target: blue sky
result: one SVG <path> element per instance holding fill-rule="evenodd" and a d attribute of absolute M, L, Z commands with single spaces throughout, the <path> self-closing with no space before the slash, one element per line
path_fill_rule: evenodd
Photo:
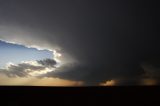
<path fill-rule="evenodd" d="M 28 48 L 24 46 L 15 44 L 8 43 L 1 41 L 0 42 L 0 67 L 4 67 L 6 63 L 10 62 L 15 63 L 16 63 L 16 64 L 21 62 L 22 61 L 38 60 L 49 58 L 52 58 L 53 57 L 53 53 L 51 51 L 45 50 L 38 50 L 34 48 Z"/>

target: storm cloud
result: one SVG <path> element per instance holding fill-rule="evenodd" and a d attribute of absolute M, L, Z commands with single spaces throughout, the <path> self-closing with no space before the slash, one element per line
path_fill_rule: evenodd
<path fill-rule="evenodd" d="M 85 0 L 69 0 L 61 2 L 58 0 L 37 0 L 33 1 L 23 0 L 0 0 L 0 39 L 10 42 L 14 42 L 25 45 L 29 47 L 36 47 L 41 49 L 56 50 L 62 54 L 61 62 L 65 64 L 53 71 L 49 72 L 41 76 L 50 77 L 55 77 L 72 80 L 84 81 L 86 85 L 97 85 L 103 82 L 109 81 L 114 79 L 119 80 L 120 85 L 137 85 L 143 77 L 145 73 L 144 68 L 140 65 L 147 59 L 154 57 L 160 57 L 159 44 L 160 46 L 157 27 L 159 23 L 159 19 L 157 14 L 158 10 L 157 3 L 149 2 L 137 2 L 133 0 L 124 2 L 116 0 L 107 1 L 91 0 L 93 1 Z M 18 73 L 19 76 L 25 76 L 26 73 L 22 67 L 29 68 L 34 68 L 34 70 L 39 70 L 39 68 L 54 66 L 55 62 L 48 60 L 46 61 L 37 61 L 43 67 L 36 67 L 20 64 L 17 66 L 11 66 L 10 70 L 18 68 L 14 73 Z M 23 70 L 21 72 L 17 70 Z"/>

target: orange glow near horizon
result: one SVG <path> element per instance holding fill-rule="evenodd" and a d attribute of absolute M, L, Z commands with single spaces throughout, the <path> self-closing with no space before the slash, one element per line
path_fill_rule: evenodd
<path fill-rule="evenodd" d="M 148 86 L 152 86 L 157 85 L 157 81 L 154 79 L 142 79 L 141 82 L 142 85 Z"/>
<path fill-rule="evenodd" d="M 106 83 L 101 83 L 100 86 L 115 86 L 116 85 L 116 81 L 114 80 L 110 80 L 108 81 L 104 82 Z"/>
<path fill-rule="evenodd" d="M 50 78 L 46 77 L 44 78 L 28 77 L 23 78 L 19 77 L 15 77 L 13 79 L 13 77 L 11 78 L 4 75 L 0 75 L 0 85 L 8 85 L 15 86 L 13 85 L 20 86 L 82 86 L 83 84 L 83 82 L 81 81 L 76 81 L 66 80 L 58 78 Z"/>

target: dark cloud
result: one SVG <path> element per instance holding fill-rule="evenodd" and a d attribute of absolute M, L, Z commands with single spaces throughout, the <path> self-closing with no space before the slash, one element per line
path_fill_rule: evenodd
<path fill-rule="evenodd" d="M 56 0 L 52 1 L 41 1 L 43 0 L 34 1 L 22 0 L 24 1 L 16 0 L 5 0 L 0 8 L 0 24 L 8 26 L 13 25 L 25 29 L 33 35 L 29 34 L 23 36 L 23 33 L 18 35 L 2 36 L 2 38 L 7 39 L 17 38 L 19 42 L 23 39 L 25 44 L 35 44 L 41 46 L 45 44 L 49 45 L 50 48 L 56 44 L 62 47 L 62 52 L 68 53 L 71 56 L 78 60 L 79 64 L 77 65 L 65 67 L 58 71 L 47 73 L 46 77 L 47 76 L 52 77 L 58 77 L 66 79 L 81 80 L 85 81 L 87 85 L 94 85 L 101 82 L 108 80 L 117 79 L 123 79 L 125 84 L 125 82 L 134 84 L 138 82 L 136 79 L 140 79 L 144 74 L 144 70 L 142 68 L 140 64 L 148 58 L 155 57 L 160 57 L 159 41 L 160 39 L 157 35 L 159 35 L 158 24 L 159 26 L 159 15 L 158 17 L 159 8 L 158 3 L 143 1 L 139 0 L 137 3 L 135 0 L 131 0 L 124 2 L 117 0 L 106 1 L 92 0 L 93 1 L 85 0 L 69 0 L 61 2 Z M 44 64 L 43 61 L 39 63 Z"/>
<path fill-rule="evenodd" d="M 153 59 L 143 62 L 145 63 L 141 63 L 143 64 L 141 65 L 144 70 L 145 74 L 144 77 L 150 78 L 154 78 L 160 80 L 160 59 L 155 58 L 157 59 Z"/>
<path fill-rule="evenodd" d="M 65 66 L 60 68 L 56 70 L 43 75 L 40 77 L 57 77 L 59 78 L 72 80 L 77 81 L 83 81 L 86 86 L 91 86 L 98 85 L 100 82 L 104 82 L 108 80 L 118 80 L 117 86 L 118 85 L 135 85 L 139 84 L 140 79 L 143 78 L 144 74 L 144 73 L 143 69 L 139 66 L 138 66 L 135 68 L 130 68 L 120 67 L 120 64 L 119 67 L 113 67 L 99 66 L 98 68 L 98 65 L 94 66 L 91 67 L 90 65 L 86 66 L 82 65 L 76 65 L 74 66 Z"/>
<path fill-rule="evenodd" d="M 54 60 L 52 59 L 45 59 L 43 60 L 37 61 L 38 63 L 46 67 L 56 67 L 54 66 L 58 63 Z"/>
<path fill-rule="evenodd" d="M 30 73 L 44 70 L 47 68 L 55 68 L 56 62 L 54 60 L 48 59 L 44 59 L 46 60 L 41 60 L 36 62 L 40 64 L 36 65 L 31 62 L 26 63 L 22 63 L 15 65 L 12 64 L 8 66 L 8 67 L 4 69 L 0 69 L 0 73 L 7 75 L 9 77 L 18 77 L 16 76 L 20 77 L 24 77 L 31 76 Z"/>
<path fill-rule="evenodd" d="M 6 74 L 7 76 L 12 77 L 17 77 L 15 76 L 21 77 L 25 77 L 29 75 L 28 72 L 32 71 L 35 70 L 33 71 L 41 70 L 45 69 L 45 67 L 39 66 L 35 66 L 28 64 L 23 64 L 25 63 L 21 64 L 16 65 L 18 66 L 14 65 L 11 65 L 7 68 L 9 69 L 0 69 L 0 73 Z M 28 71 L 26 70 L 29 69 Z"/>

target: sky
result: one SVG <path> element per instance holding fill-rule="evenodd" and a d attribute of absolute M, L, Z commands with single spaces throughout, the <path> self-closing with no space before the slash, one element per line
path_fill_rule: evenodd
<path fill-rule="evenodd" d="M 112 0 L 55 0 L 31 0 L 33 1 L 25 0 L 0 0 L 0 41 L 0 66 L 4 66 L 5 63 L 10 62 L 14 63 L 6 65 L 5 68 L 0 69 L 0 73 L 3 77 L 1 79 L 0 84 L 10 85 L 15 84 L 20 85 L 32 85 L 39 84 L 38 82 L 44 81 L 43 82 L 42 86 L 48 85 L 49 86 L 106 86 L 115 85 L 119 86 L 128 85 L 159 85 L 160 79 L 160 52 L 159 21 L 159 15 L 158 17 L 159 8 L 158 3 L 153 1 L 145 1 L 141 0 L 137 1 L 133 0 L 126 1 Z M 31 80 L 29 84 L 24 82 L 18 82 L 22 79 L 25 79 L 26 81 Z M 15 79 L 14 83 L 9 82 L 13 79 Z M 38 83 L 33 84 L 34 81 Z M 8 43 L 1 42 L 3 41 Z"/>
<path fill-rule="evenodd" d="M 34 48 L 28 48 L 24 46 L 15 44 L 8 43 L 1 41 L 0 42 L 0 58 L 1 56 L 0 62 L 0 66 L 1 68 L 5 66 L 6 64 L 11 63 L 19 63 L 23 61 L 39 60 L 49 58 L 53 58 L 53 53 L 50 51 L 45 50 L 41 50 L 41 51 Z"/>

